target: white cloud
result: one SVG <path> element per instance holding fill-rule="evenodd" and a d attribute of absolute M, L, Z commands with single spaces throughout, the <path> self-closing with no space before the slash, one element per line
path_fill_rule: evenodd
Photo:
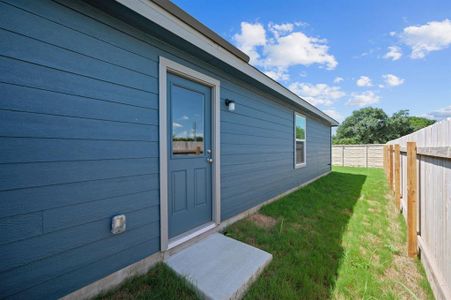
<path fill-rule="evenodd" d="M 181 123 L 173 122 L 173 128 L 180 128 L 184 126 L 180 124 Z"/>
<path fill-rule="evenodd" d="M 390 59 L 394 61 L 395 61 L 401 58 L 402 56 L 402 52 L 400 47 L 396 46 L 390 46 L 389 48 L 388 46 L 388 51 L 384 56 L 385 59 Z"/>
<path fill-rule="evenodd" d="M 372 86 L 371 79 L 369 77 L 365 76 L 360 76 L 360 77 L 356 82 L 357 86 L 362 87 L 367 87 Z"/>
<path fill-rule="evenodd" d="M 391 87 L 398 86 L 404 83 L 404 79 L 402 79 L 392 74 L 386 74 L 382 76 L 385 82 L 388 86 L 393 86 Z"/>
<path fill-rule="evenodd" d="M 264 46 L 266 43 L 266 32 L 263 26 L 259 23 L 255 23 L 241 22 L 241 31 L 239 34 L 235 34 L 233 38 L 236 42 L 239 49 L 246 53 L 250 58 L 250 63 L 253 64 L 257 63 L 260 56 L 257 50 L 257 46 Z"/>
<path fill-rule="evenodd" d="M 403 31 L 400 35 L 402 42 L 411 48 L 412 51 L 410 57 L 414 59 L 424 58 L 429 52 L 441 50 L 447 48 L 451 43 L 451 20 L 446 19 L 442 21 L 433 21 L 423 25 L 415 26 L 409 26 L 403 29 Z"/>
<path fill-rule="evenodd" d="M 342 122 L 344 118 L 341 114 L 334 109 L 327 109 L 323 110 L 323 112 L 330 116 L 334 119 L 340 122 Z"/>
<path fill-rule="evenodd" d="M 292 32 L 294 30 L 295 26 L 295 24 L 293 23 L 287 23 L 279 24 L 269 23 L 268 26 L 269 30 L 273 33 L 275 37 L 279 37 L 281 35 Z"/>
<path fill-rule="evenodd" d="M 289 75 L 285 69 L 281 68 L 282 69 L 273 69 L 275 70 L 264 71 L 264 75 L 265 74 L 273 79 L 277 81 L 285 81 L 289 80 Z"/>
<path fill-rule="evenodd" d="M 179 119 L 184 120 L 189 120 L 189 117 L 186 115 L 184 115 Z"/>
<path fill-rule="evenodd" d="M 448 119 L 446 118 L 451 118 L 451 105 L 447 106 L 435 111 L 433 111 L 428 114 L 427 113 L 427 117 L 432 118 L 437 120 Z"/>
<path fill-rule="evenodd" d="M 321 38 L 308 36 L 302 32 L 295 29 L 306 24 L 300 22 L 279 24 L 269 23 L 267 27 L 268 33 L 263 24 L 257 23 L 241 22 L 241 32 L 236 34 L 232 37 L 238 48 L 249 55 L 251 64 L 262 67 L 269 77 L 281 79 L 286 78 L 284 75 L 290 67 L 298 65 L 307 65 L 317 64 L 330 70 L 335 68 L 338 64 L 334 56 L 329 53 L 329 48 L 326 40 Z"/>
<path fill-rule="evenodd" d="M 380 97 L 372 91 L 364 91 L 366 92 L 358 93 L 352 93 L 350 98 L 347 103 L 349 105 L 356 106 L 360 106 L 360 107 L 369 105 L 377 103 L 380 101 Z"/>
<path fill-rule="evenodd" d="M 337 84 L 345 80 L 341 77 L 337 77 L 332 81 Z"/>
<path fill-rule="evenodd" d="M 328 106 L 331 105 L 344 96 L 345 94 L 340 87 L 336 86 L 330 86 L 326 84 L 322 83 L 316 84 L 303 83 L 295 82 L 290 85 L 289 89 L 298 95 L 302 98 L 314 105 L 324 105 Z"/>
<path fill-rule="evenodd" d="M 287 35 L 275 38 L 275 40 L 267 44 L 264 49 L 265 58 L 263 64 L 268 67 L 278 67 L 287 68 L 296 65 L 307 65 L 316 64 L 325 65 L 327 69 L 333 69 L 337 66 L 337 62 L 334 57 L 328 53 L 328 47 L 325 40 L 319 39 L 314 37 L 310 37 L 301 32 L 293 32 Z"/>
<path fill-rule="evenodd" d="M 396 34 L 396 32 L 392 31 L 390 32 L 389 33 L 390 36 L 395 36 Z"/>

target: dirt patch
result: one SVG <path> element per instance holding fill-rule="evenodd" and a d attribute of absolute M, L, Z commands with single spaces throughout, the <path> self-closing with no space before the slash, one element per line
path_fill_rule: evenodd
<path fill-rule="evenodd" d="M 419 299 L 427 299 L 427 297 L 423 290 L 419 284 L 421 277 L 418 271 L 414 260 L 408 257 L 401 252 L 400 255 L 394 255 L 392 263 L 390 267 L 384 272 L 384 277 L 392 282 L 393 282 L 393 289 L 398 291 L 397 295 L 399 296 L 399 299 L 412 299 L 412 293 Z"/>
<path fill-rule="evenodd" d="M 249 219 L 250 220 L 256 224 L 258 226 L 262 228 L 269 229 L 275 226 L 277 222 L 277 220 L 271 217 L 257 213 L 250 216 Z"/>
<path fill-rule="evenodd" d="M 393 240 L 392 251 L 395 252 L 390 266 L 387 268 L 382 276 L 386 280 L 392 283 L 392 287 L 400 299 L 412 299 L 412 293 L 419 299 L 426 299 L 428 298 L 424 290 L 420 284 L 422 277 L 418 270 L 415 259 L 411 258 L 407 256 L 407 247 L 404 241 L 400 238 Z M 388 214 L 390 221 L 390 231 L 394 233 L 398 232 L 402 230 L 397 220 L 398 214 L 394 208 L 394 204 L 388 205 L 386 213 Z M 392 196 L 388 200 L 394 202 Z"/>

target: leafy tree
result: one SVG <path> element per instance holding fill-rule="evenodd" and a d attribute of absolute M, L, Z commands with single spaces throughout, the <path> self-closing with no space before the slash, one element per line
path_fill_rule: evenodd
<path fill-rule="evenodd" d="M 386 137 L 387 141 L 398 138 L 405 135 L 413 132 L 414 131 L 410 125 L 409 118 L 409 110 L 400 110 L 392 115 L 392 117 L 388 118 L 386 130 Z"/>
<path fill-rule="evenodd" d="M 362 144 L 385 143 L 390 140 L 395 139 L 430 125 L 434 123 L 435 121 L 420 117 L 409 116 L 409 110 L 401 110 L 395 113 L 390 117 L 380 108 L 367 107 L 353 112 L 337 129 L 336 135 L 333 139 L 333 144 Z"/>
<path fill-rule="evenodd" d="M 352 115 L 345 119 L 344 121 L 337 129 L 336 135 L 333 142 L 339 144 L 349 143 L 356 144 L 360 143 L 364 144 L 381 143 L 385 143 L 387 139 L 386 135 L 387 131 L 388 117 L 382 109 L 378 108 L 367 107 L 353 112 Z"/>
<path fill-rule="evenodd" d="M 435 123 L 437 121 L 422 117 L 410 116 L 409 119 L 410 125 L 413 131 L 416 131 L 423 128 L 431 125 Z"/>

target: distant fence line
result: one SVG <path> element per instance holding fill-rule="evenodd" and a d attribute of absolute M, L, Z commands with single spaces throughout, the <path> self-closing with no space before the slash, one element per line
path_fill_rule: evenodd
<path fill-rule="evenodd" d="M 413 256 L 420 254 L 420 258 L 425 269 L 436 299 L 451 299 L 451 118 L 437 123 L 413 133 L 387 143 L 384 149 L 384 167 L 389 185 L 393 192 L 397 207 L 401 210 L 407 221 L 408 241 L 408 255 Z"/>
<path fill-rule="evenodd" d="M 336 166 L 364 167 L 371 167 L 382 168 L 384 163 L 383 154 L 384 144 L 360 144 L 358 145 L 333 145 L 332 150 L 332 164 Z"/>

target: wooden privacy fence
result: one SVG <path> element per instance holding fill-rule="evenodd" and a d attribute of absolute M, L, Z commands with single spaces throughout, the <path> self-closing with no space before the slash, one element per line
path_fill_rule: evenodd
<path fill-rule="evenodd" d="M 407 234 L 408 240 L 407 251 L 409 256 L 419 256 L 425 268 L 431 286 L 437 299 L 451 299 L 451 147 L 451 119 L 447 119 L 411 134 L 389 142 L 384 146 L 383 155 L 383 163 L 389 185 L 393 193 L 396 205 L 403 214 L 407 222 Z"/>
<path fill-rule="evenodd" d="M 358 145 L 333 145 L 332 150 L 332 164 L 336 166 L 366 167 L 370 167 L 383 168 L 383 149 L 384 145 L 380 144 L 360 144 Z"/>

